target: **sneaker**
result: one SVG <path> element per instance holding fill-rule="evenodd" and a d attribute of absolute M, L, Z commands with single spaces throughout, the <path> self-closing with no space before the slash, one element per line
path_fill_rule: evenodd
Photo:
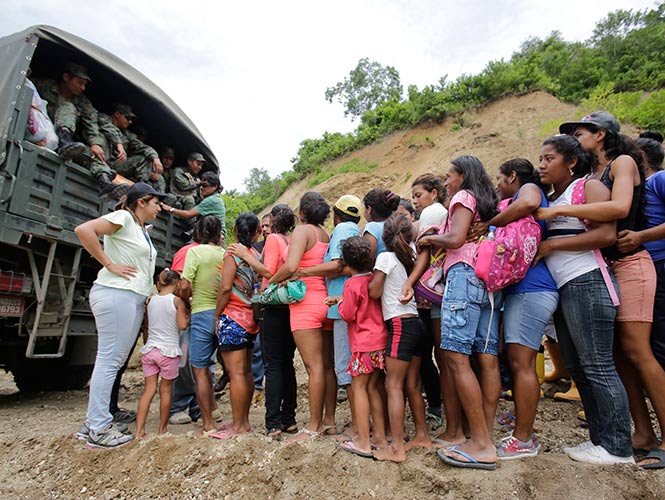
<path fill-rule="evenodd" d="M 526 457 L 532 457 L 537 456 L 540 447 L 540 443 L 530 438 L 528 442 L 523 442 L 511 435 L 508 439 L 504 439 L 497 448 L 497 455 L 498 459 L 505 460 L 518 459 Z"/>
<path fill-rule="evenodd" d="M 170 416 L 168 422 L 174 425 L 179 425 L 188 424 L 192 422 L 192 417 L 184 411 L 180 411 L 175 413 Z"/>
<path fill-rule="evenodd" d="M 132 410 L 122 409 L 124 408 L 119 408 L 113 415 L 113 422 L 118 423 L 125 423 L 125 424 L 134 422 L 136 419 L 136 412 Z"/>
<path fill-rule="evenodd" d="M 574 460 L 590 464 L 605 465 L 610 465 L 622 463 L 634 464 L 635 462 L 633 456 L 620 457 L 611 454 L 600 445 L 597 445 L 580 450 L 568 453 L 569 457 Z"/>
<path fill-rule="evenodd" d="M 79 440 L 87 440 L 89 436 L 90 429 L 87 423 L 83 423 L 79 430 L 75 434 L 74 432 L 74 437 Z M 118 431 L 124 434 L 128 433 L 129 429 L 127 424 L 121 423 L 112 423 L 111 425 Z"/>
<path fill-rule="evenodd" d="M 120 447 L 132 441 L 135 437 L 131 434 L 124 434 L 116 429 L 111 423 L 104 430 L 97 432 L 91 429 L 90 429 L 87 441 L 87 447 L 92 448 L 99 448 L 108 449 Z"/>
<path fill-rule="evenodd" d="M 595 446 L 590 440 L 582 443 L 574 447 L 564 447 L 563 450 L 568 456 L 572 453 L 576 453 L 585 450 L 594 446 Z"/>

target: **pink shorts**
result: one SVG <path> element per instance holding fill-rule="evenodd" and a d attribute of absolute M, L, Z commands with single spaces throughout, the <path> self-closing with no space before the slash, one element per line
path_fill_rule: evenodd
<path fill-rule="evenodd" d="M 179 369 L 180 356 L 172 357 L 168 357 L 163 355 L 158 348 L 154 347 L 147 353 L 142 356 L 142 368 L 144 377 L 149 377 L 160 373 L 162 378 L 168 380 L 173 380 L 177 378 Z"/>
<path fill-rule="evenodd" d="M 611 268 L 617 280 L 620 296 L 620 302 L 615 320 L 619 322 L 644 322 L 651 323 L 653 319 L 653 311 L 656 286 L 656 271 L 650 255 L 645 249 L 632 255 L 626 256 L 612 263 Z"/>
<path fill-rule="evenodd" d="M 364 352 L 352 352 L 349 364 L 346 373 L 352 376 L 352 377 L 360 375 L 370 374 L 376 369 L 382 370 L 385 369 L 385 350 L 376 350 L 378 351 Z"/>

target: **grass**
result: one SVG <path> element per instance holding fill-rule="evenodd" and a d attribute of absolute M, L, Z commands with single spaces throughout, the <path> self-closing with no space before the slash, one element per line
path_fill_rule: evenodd
<path fill-rule="evenodd" d="M 375 169 L 379 165 L 376 163 L 369 163 L 364 160 L 357 158 L 351 160 L 342 164 L 336 168 L 328 168 L 324 171 L 320 171 L 307 181 L 307 187 L 311 188 L 322 183 L 339 174 L 352 173 L 368 173 Z"/>

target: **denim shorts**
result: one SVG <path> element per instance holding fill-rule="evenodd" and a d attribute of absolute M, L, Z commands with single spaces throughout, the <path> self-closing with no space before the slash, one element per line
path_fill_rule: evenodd
<path fill-rule="evenodd" d="M 529 293 L 505 294 L 503 322 L 503 333 L 504 343 L 515 343 L 536 350 L 540 348 L 544 332 L 558 305 L 558 292 L 530 292 Z"/>
<path fill-rule="evenodd" d="M 347 372 L 351 356 L 350 346 L 348 334 L 348 326 L 346 322 L 340 319 L 335 319 L 333 323 L 334 358 L 334 363 L 338 386 L 344 386 L 351 383 L 351 376 Z"/>
<path fill-rule="evenodd" d="M 447 272 L 441 311 L 441 349 L 469 355 L 475 352 L 494 355 L 498 355 L 498 333 L 499 315 L 503 299 L 502 291 L 493 292 L 494 306 L 493 311 L 490 301 L 490 296 L 486 289 L 483 281 L 475 275 L 474 268 L 464 263 L 459 263 L 452 266 Z"/>
<path fill-rule="evenodd" d="M 189 358 L 191 366 L 197 368 L 207 368 L 214 364 L 212 357 L 218 345 L 217 336 L 215 330 L 215 310 L 212 309 L 192 314 L 190 324 L 190 331 Z"/>
<path fill-rule="evenodd" d="M 222 314 L 219 319 L 217 333 L 220 351 L 234 351 L 244 349 L 252 349 L 257 335 L 250 333 L 230 317 L 226 315 Z"/>

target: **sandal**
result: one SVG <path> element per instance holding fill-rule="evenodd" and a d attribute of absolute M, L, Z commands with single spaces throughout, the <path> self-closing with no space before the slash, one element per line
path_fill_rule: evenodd
<path fill-rule="evenodd" d="M 334 436 L 339 434 L 339 432 L 336 425 L 324 425 L 321 434 L 325 436 Z"/>
<path fill-rule="evenodd" d="M 296 434 L 298 431 L 298 425 L 294 423 L 290 425 L 281 427 L 281 431 L 288 434 Z"/>
<path fill-rule="evenodd" d="M 314 439 L 320 435 L 321 433 L 317 431 L 311 431 L 305 427 L 295 434 L 287 439 L 287 443 L 295 443 L 304 442 L 309 440 Z"/>
<path fill-rule="evenodd" d="M 266 435 L 269 437 L 274 438 L 280 438 L 283 432 L 282 429 L 278 428 L 269 428 L 271 429 L 266 429 Z"/>

